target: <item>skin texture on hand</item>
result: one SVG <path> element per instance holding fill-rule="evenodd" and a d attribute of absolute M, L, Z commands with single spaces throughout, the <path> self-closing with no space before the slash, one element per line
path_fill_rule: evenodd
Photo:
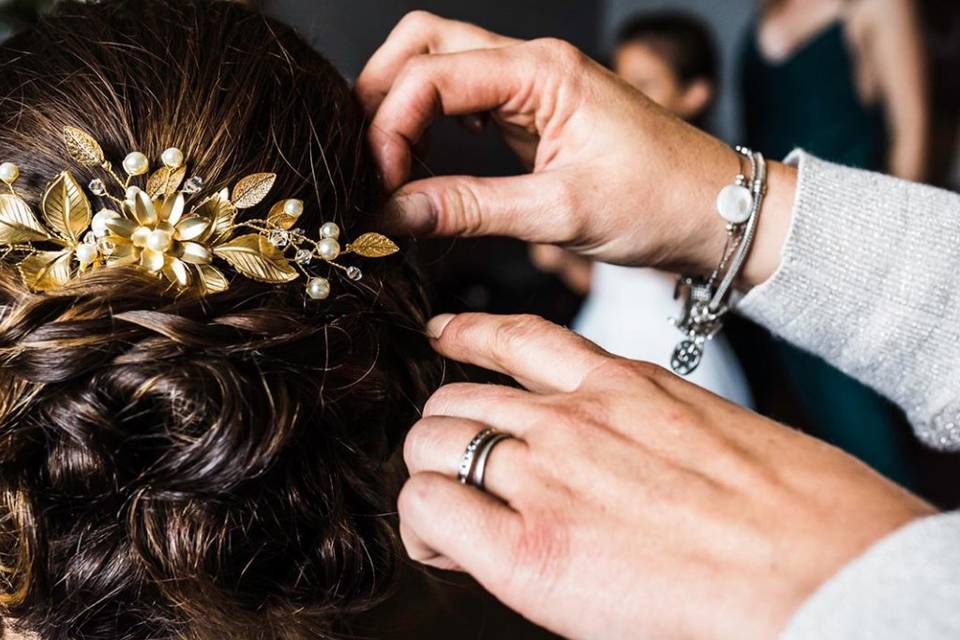
<path fill-rule="evenodd" d="M 504 38 L 470 25 L 416 12 L 402 20 L 356 81 L 356 91 L 372 118 L 369 139 L 389 190 L 399 189 L 390 206 L 395 227 L 419 234 L 447 236 L 506 235 L 533 242 L 559 245 L 589 257 L 618 264 L 707 272 L 715 266 L 722 252 L 726 229 L 715 208 L 716 195 L 740 172 L 737 154 L 723 143 L 676 118 L 567 43 L 549 39 L 525 42 Z M 488 113 L 531 173 L 503 178 L 440 177 L 408 183 L 413 151 L 430 123 L 438 116 L 467 116 Z M 795 170 L 774 163 L 770 170 L 769 193 L 754 251 L 745 269 L 742 283 L 745 289 L 766 279 L 776 270 L 790 220 L 795 184 Z"/>
<path fill-rule="evenodd" d="M 412 559 L 434 566 L 468 571 L 508 606 L 564 637 L 611 640 L 633 638 L 775 638 L 802 602 L 831 575 L 881 537 L 934 510 L 841 451 L 725 401 L 653 365 L 616 358 L 570 332 L 536 317 L 469 315 L 439 317 L 430 324 L 436 350 L 446 356 L 513 376 L 525 389 L 457 383 L 438 390 L 406 440 L 405 459 L 412 475 L 400 497 L 401 534 Z M 457 464 L 468 441 L 487 425 L 517 436 L 496 446 L 489 460 L 485 493 L 456 482 Z"/>
<path fill-rule="evenodd" d="M 411 476 L 400 497 L 401 534 L 412 559 L 434 566 L 468 571 L 509 607 L 565 637 L 610 640 L 633 638 L 773 638 L 817 586 L 876 540 L 934 509 L 838 450 L 729 403 L 654 366 L 616 358 L 571 333 L 538 318 L 468 315 L 438 317 L 429 326 L 437 350 L 448 358 L 510 375 L 524 388 L 463 384 L 443 386 L 428 402 L 403 451 Z M 422 235 L 507 235 L 536 243 L 558 245 L 586 256 L 620 264 L 709 272 L 720 257 L 726 232 L 714 206 L 716 195 L 739 173 L 739 156 L 720 141 L 678 120 L 568 44 L 553 40 L 521 42 L 417 11 L 402 21 L 363 71 L 355 88 L 372 118 L 370 141 L 388 189 L 397 190 L 390 206 L 395 227 Z M 504 178 L 440 177 L 408 183 L 412 154 L 432 120 L 441 115 L 462 117 L 488 114 L 531 173 Z M 792 213 L 797 171 L 773 162 L 755 244 L 739 284 L 745 289 L 764 281 L 778 268 Z M 488 426 L 517 436 L 498 445 L 488 461 L 485 493 L 456 482 L 457 465 L 470 439 Z"/>

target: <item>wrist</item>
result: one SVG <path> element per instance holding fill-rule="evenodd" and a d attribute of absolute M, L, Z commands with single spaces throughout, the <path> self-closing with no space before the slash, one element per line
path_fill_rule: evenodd
<path fill-rule="evenodd" d="M 779 268 L 782 261 L 782 254 L 790 229 L 797 186 L 797 169 L 778 162 L 770 162 L 768 168 L 767 193 L 759 216 L 756 237 L 737 283 L 739 290 L 746 291 L 769 280 Z"/>

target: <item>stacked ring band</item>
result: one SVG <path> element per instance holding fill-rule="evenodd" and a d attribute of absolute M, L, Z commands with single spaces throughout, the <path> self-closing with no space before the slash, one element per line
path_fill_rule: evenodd
<path fill-rule="evenodd" d="M 470 483 L 475 487 L 484 491 L 484 479 L 487 462 L 492 451 L 497 444 L 512 437 L 508 434 L 504 433 L 496 433 L 495 435 L 486 440 L 476 456 L 476 460 L 472 477 Z"/>
<path fill-rule="evenodd" d="M 495 446 L 501 442 L 512 437 L 508 434 L 496 430 L 492 428 L 487 428 L 478 433 L 469 443 L 460 461 L 458 469 L 458 479 L 460 483 L 470 485 L 483 490 L 485 473 L 490 454 Z"/>

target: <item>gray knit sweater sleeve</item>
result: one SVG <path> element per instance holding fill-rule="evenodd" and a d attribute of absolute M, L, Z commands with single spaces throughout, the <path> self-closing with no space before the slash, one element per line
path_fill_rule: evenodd
<path fill-rule="evenodd" d="M 779 272 L 740 301 L 739 310 L 787 340 L 818 355 L 897 402 L 906 411 L 920 439 L 942 450 L 960 450 L 960 195 L 826 163 L 799 152 L 787 160 L 800 166 L 798 191 L 792 227 Z M 813 638 L 960 638 L 960 517 L 959 513 L 923 519 L 887 537 L 835 575 L 795 615 L 783 637 L 793 640 Z"/>
<path fill-rule="evenodd" d="M 800 164 L 799 183 L 792 228 L 784 251 L 781 268 L 770 281 L 754 289 L 738 306 L 739 311 L 796 345 L 813 352 L 897 403 L 906 411 L 919 437 L 934 448 L 960 450 L 960 195 L 867 172 L 845 168 L 797 152 L 788 161 Z"/>

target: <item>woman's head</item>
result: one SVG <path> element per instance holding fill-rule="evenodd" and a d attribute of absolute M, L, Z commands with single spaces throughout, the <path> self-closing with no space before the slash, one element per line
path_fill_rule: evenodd
<path fill-rule="evenodd" d="M 210 296 L 183 295 L 149 274 L 132 268 L 98 269 L 51 293 L 31 294 L 9 264 L 0 269 L 0 613 L 44 638 L 320 638 L 343 616 L 364 609 L 383 595 L 399 557 L 389 515 L 396 473 L 388 461 L 428 391 L 435 363 L 421 333 L 426 309 L 415 272 L 397 256 L 365 265 L 362 282 L 337 279 L 330 299 L 314 302 L 304 295 L 303 282 L 273 286 L 235 277 L 228 291 Z M 0 158 L 21 165 L 20 194 L 37 203 L 45 183 L 69 167 L 83 184 L 100 174 L 71 165 L 62 145 L 62 127 L 78 127 L 95 135 L 111 159 L 138 148 L 154 159 L 172 145 L 182 149 L 211 194 L 254 172 L 276 172 L 275 192 L 307 203 L 297 226 L 314 230 L 325 220 L 335 220 L 348 238 L 376 229 L 383 193 L 363 145 L 363 116 L 337 72 L 286 28 L 234 3 L 197 0 L 118 0 L 99 3 L 64 2 L 52 17 L 0 47 Z"/>

